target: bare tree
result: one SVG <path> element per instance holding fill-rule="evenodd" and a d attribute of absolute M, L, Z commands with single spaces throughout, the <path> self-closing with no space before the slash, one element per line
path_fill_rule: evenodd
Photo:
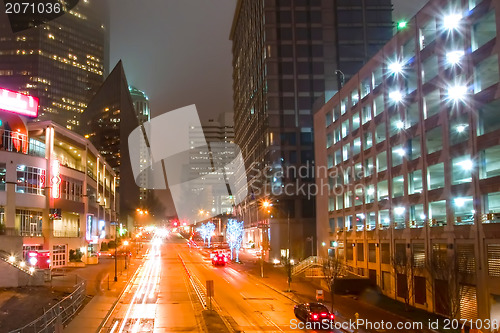
<path fill-rule="evenodd" d="M 405 311 L 409 311 L 413 296 L 414 270 L 413 262 L 406 257 L 406 252 L 400 253 L 396 252 L 392 259 L 392 263 L 396 278 L 396 295 L 403 298 L 405 303 Z"/>
<path fill-rule="evenodd" d="M 323 278 L 327 286 L 327 288 L 331 298 L 332 309 L 333 309 L 334 299 L 335 283 L 337 279 L 343 275 L 344 271 L 344 264 L 342 260 L 338 258 L 329 256 L 326 258 L 322 258 L 321 266 L 323 274 Z"/>
<path fill-rule="evenodd" d="M 435 302 L 437 307 L 436 311 L 442 314 L 456 319 L 461 317 L 461 301 L 464 294 L 472 284 L 473 280 L 473 272 L 475 272 L 475 258 L 462 256 L 459 257 L 453 256 L 434 254 L 429 262 L 427 269 L 429 275 L 432 279 L 431 286 L 433 285 L 433 293 L 435 296 Z"/>

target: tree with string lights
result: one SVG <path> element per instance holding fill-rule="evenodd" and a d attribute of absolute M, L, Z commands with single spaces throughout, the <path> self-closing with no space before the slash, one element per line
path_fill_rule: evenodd
<path fill-rule="evenodd" d="M 200 234 L 200 235 L 203 239 L 206 246 L 208 242 L 208 247 L 210 247 L 210 244 L 211 238 L 215 230 L 215 226 L 213 223 L 209 222 L 206 223 L 201 225 L 197 230 Z"/>
<path fill-rule="evenodd" d="M 226 233 L 227 241 L 231 251 L 231 260 L 233 260 L 233 251 L 237 252 L 236 253 L 236 262 L 239 262 L 239 251 L 241 247 L 243 238 L 243 222 L 239 222 L 235 219 L 229 219 L 227 225 Z"/>

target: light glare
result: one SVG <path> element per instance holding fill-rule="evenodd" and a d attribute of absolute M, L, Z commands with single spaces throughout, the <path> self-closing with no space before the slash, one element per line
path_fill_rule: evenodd
<path fill-rule="evenodd" d="M 394 91 L 390 93 L 389 96 L 390 99 L 397 103 L 400 102 L 403 98 L 403 96 L 400 91 Z"/>
<path fill-rule="evenodd" d="M 463 56 L 464 56 L 464 51 L 460 50 L 455 50 L 457 51 L 451 51 L 446 54 L 446 59 L 449 64 L 454 65 L 458 64 Z"/>
<path fill-rule="evenodd" d="M 456 85 L 448 88 L 448 97 L 449 99 L 454 101 L 463 100 L 467 92 L 467 87 L 463 85 Z"/>
<path fill-rule="evenodd" d="M 459 23 L 462 18 L 462 15 L 460 14 L 451 14 L 446 16 L 445 16 L 443 20 L 443 24 L 444 28 L 450 30 L 454 30 L 458 28 L 459 27 Z"/>

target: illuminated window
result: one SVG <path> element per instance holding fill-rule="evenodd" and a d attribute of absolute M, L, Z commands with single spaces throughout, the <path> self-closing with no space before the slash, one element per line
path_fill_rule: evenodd
<path fill-rule="evenodd" d="M 386 127 L 385 123 L 381 122 L 383 123 L 378 124 L 375 130 L 375 140 L 377 144 L 382 142 L 386 140 Z"/>
<path fill-rule="evenodd" d="M 4 163 L 0 163 L 0 191 L 4 191 L 6 190 L 5 186 L 6 182 L 6 164 Z"/>
<path fill-rule="evenodd" d="M 431 55 L 431 56 L 424 60 L 422 64 L 422 71 L 423 83 L 426 83 L 435 77 L 439 74 L 439 70 L 437 56 L 435 55 Z"/>
<path fill-rule="evenodd" d="M 492 39 L 496 37 L 496 28 L 495 11 L 490 11 L 474 24 L 472 26 L 471 37 L 472 51 L 476 50 L 485 44 Z"/>
<path fill-rule="evenodd" d="M 384 111 L 384 98 L 383 94 L 379 94 L 374 100 L 374 112 L 375 116 L 376 116 L 380 114 Z"/>
<path fill-rule="evenodd" d="M 377 168 L 377 172 L 381 172 L 387 170 L 387 155 L 385 151 L 380 153 L 379 153 L 376 158 Z"/>
<path fill-rule="evenodd" d="M 499 82 L 499 75 L 498 56 L 494 55 L 489 57 L 477 64 L 474 68 L 474 93 L 477 93 Z"/>
<path fill-rule="evenodd" d="M 350 157 L 351 156 L 350 151 L 351 153 L 350 145 L 349 143 L 343 146 L 343 161 L 347 161 Z"/>
<path fill-rule="evenodd" d="M 408 192 L 411 196 L 411 194 L 422 193 L 423 189 L 423 184 L 422 173 L 421 169 L 416 171 L 410 172 L 408 175 Z"/>
<path fill-rule="evenodd" d="M 350 131 L 349 130 L 349 120 L 347 120 L 342 123 L 342 138 L 344 138 L 348 135 Z"/>
<path fill-rule="evenodd" d="M 413 160 L 419 158 L 421 155 L 420 136 L 417 136 L 407 141 L 407 155 L 409 160 Z"/>
<path fill-rule="evenodd" d="M 363 106 L 362 111 L 362 123 L 364 124 L 371 120 L 372 118 L 371 109 L 371 105 L 368 104 L 368 105 Z"/>
<path fill-rule="evenodd" d="M 383 181 L 382 181 L 377 184 L 377 195 L 378 201 L 387 200 L 389 195 L 388 192 L 388 184 L 387 180 Z"/>
<path fill-rule="evenodd" d="M 17 170 L 17 180 L 16 187 L 15 191 L 19 193 L 27 193 L 40 195 L 44 195 L 45 179 L 45 170 L 40 168 L 22 165 L 17 165 L 16 172 Z"/>
<path fill-rule="evenodd" d="M 392 179 L 392 194 L 393 198 L 403 196 L 404 194 L 404 176 L 397 176 Z"/>
<path fill-rule="evenodd" d="M 442 226 L 446 225 L 446 200 L 442 200 L 440 201 L 430 202 L 429 205 L 429 218 L 432 222 L 431 226 Z"/>
<path fill-rule="evenodd" d="M 364 165 L 364 176 L 367 177 L 372 175 L 373 174 L 373 170 L 374 166 L 373 163 L 373 158 L 369 158 L 365 160 Z"/>
<path fill-rule="evenodd" d="M 402 146 L 404 145 L 397 145 L 392 148 L 392 167 L 397 166 L 403 163 L 403 159 L 407 154 L 406 149 Z"/>
<path fill-rule="evenodd" d="M 407 107 L 405 111 L 405 124 L 407 128 L 409 128 L 419 123 L 420 119 L 420 116 L 419 107 L 418 103 L 413 103 Z"/>
<path fill-rule="evenodd" d="M 373 203 L 375 200 L 375 194 L 374 185 L 370 185 L 366 188 L 365 195 L 365 202 L 368 203 Z"/>
<path fill-rule="evenodd" d="M 425 48 L 428 45 L 433 42 L 436 38 L 436 23 L 435 19 L 431 19 L 430 21 L 423 26 L 420 30 L 420 45 L 421 49 Z"/>
<path fill-rule="evenodd" d="M 368 95 L 370 92 L 371 86 L 370 82 L 371 80 L 367 78 L 368 79 L 364 79 L 361 84 L 361 99 Z"/>
<path fill-rule="evenodd" d="M 364 148 L 365 150 L 372 147 L 373 141 L 372 132 L 370 131 L 363 133 L 363 142 Z"/>
<path fill-rule="evenodd" d="M 430 154 L 437 151 L 442 150 L 443 143 L 442 138 L 442 126 L 438 126 L 426 132 L 425 137 L 426 138 L 427 154 Z"/>
<path fill-rule="evenodd" d="M 493 177 L 500 176 L 500 146 L 494 146 L 484 150 L 480 152 L 480 156 L 481 160 L 480 165 L 480 178 L 485 179 Z"/>
<path fill-rule="evenodd" d="M 358 136 L 353 142 L 353 157 L 361 152 L 361 140 Z"/>
<path fill-rule="evenodd" d="M 466 114 L 460 114 L 450 113 L 449 119 L 449 137 L 450 145 L 457 144 L 469 140 L 470 135 L 469 116 Z"/>
<path fill-rule="evenodd" d="M 443 188 L 445 184 L 444 171 L 444 166 L 443 162 L 438 164 L 428 166 L 427 171 L 427 176 L 428 190 L 432 190 L 440 188 Z"/>
<path fill-rule="evenodd" d="M 452 185 L 460 184 L 465 183 L 470 183 L 472 180 L 472 172 L 474 169 L 474 163 L 469 155 L 466 155 L 458 157 L 452 159 L 452 171 L 451 175 L 452 177 Z"/>
<path fill-rule="evenodd" d="M 355 106 L 359 101 L 359 93 L 357 89 L 355 89 L 355 90 L 351 92 L 351 106 Z"/>
<path fill-rule="evenodd" d="M 435 90 L 430 93 L 424 96 L 424 118 L 426 119 L 434 115 L 439 113 L 440 109 L 440 94 L 439 90 Z"/>
<path fill-rule="evenodd" d="M 496 100 L 490 103 L 483 106 L 479 109 L 478 122 L 478 127 L 477 132 L 478 136 L 486 134 L 500 129 L 500 118 L 498 115 L 498 111 L 500 108 L 500 100 Z"/>
<path fill-rule="evenodd" d="M 359 112 L 356 112 L 352 117 L 352 131 L 354 131 L 360 127 L 360 116 Z"/>

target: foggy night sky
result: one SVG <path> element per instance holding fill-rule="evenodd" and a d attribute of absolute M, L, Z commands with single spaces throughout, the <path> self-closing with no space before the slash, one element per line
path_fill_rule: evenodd
<path fill-rule="evenodd" d="M 110 69 L 122 58 L 129 83 L 146 92 L 149 97 L 153 116 L 190 104 L 195 104 L 202 119 L 216 117 L 219 113 L 232 110 L 232 66 L 231 43 L 229 35 L 235 8 L 236 0 L 108 0 L 110 11 Z M 393 22 L 404 18 L 411 18 L 428 0 L 394 0 Z"/>

